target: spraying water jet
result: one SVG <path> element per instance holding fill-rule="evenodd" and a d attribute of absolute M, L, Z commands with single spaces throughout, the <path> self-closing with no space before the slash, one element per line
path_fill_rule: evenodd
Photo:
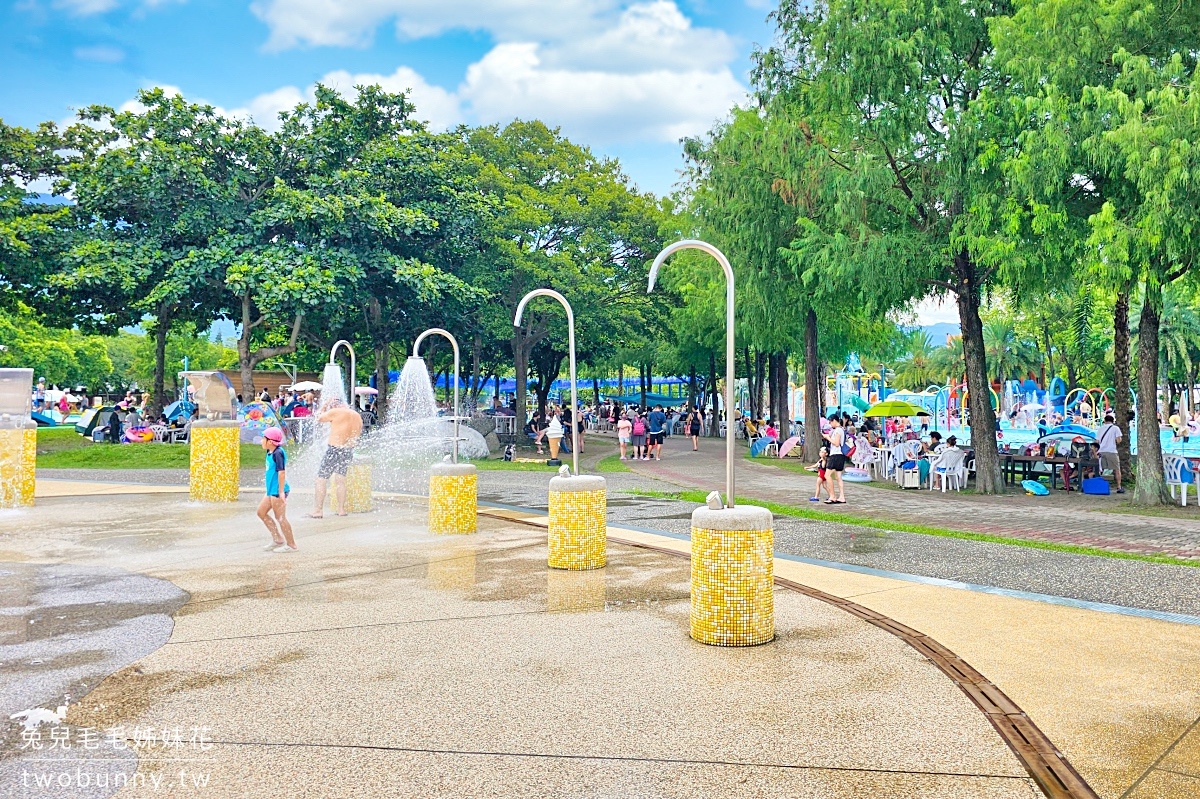
<path fill-rule="evenodd" d="M 460 438 L 459 393 L 460 348 L 454 335 L 441 328 L 430 328 L 419 335 L 414 342 L 412 358 L 420 361 L 419 352 L 421 343 L 430 335 L 440 335 L 449 340 L 453 353 L 453 404 L 451 409 L 453 432 L 450 462 L 439 462 L 430 467 L 429 488 L 429 531 L 436 534 L 464 534 L 477 532 L 477 468 L 472 464 L 458 463 Z"/>

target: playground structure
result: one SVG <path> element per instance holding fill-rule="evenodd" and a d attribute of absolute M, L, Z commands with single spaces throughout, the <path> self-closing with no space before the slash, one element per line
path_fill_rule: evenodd
<path fill-rule="evenodd" d="M 827 378 L 824 407 L 826 416 L 835 413 L 861 414 L 874 404 L 890 397 L 894 392 L 887 388 L 885 378 L 878 372 L 868 372 L 864 370 L 857 354 L 851 353 L 847 357 L 843 368 Z"/>

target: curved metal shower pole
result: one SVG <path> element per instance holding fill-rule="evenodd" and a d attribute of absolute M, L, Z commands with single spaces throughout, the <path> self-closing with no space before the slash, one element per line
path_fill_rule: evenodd
<path fill-rule="evenodd" d="M 336 354 L 339 347 L 345 347 L 349 353 L 350 359 L 350 386 L 348 392 L 348 401 L 351 408 L 355 409 L 355 397 L 354 392 L 357 387 L 356 380 L 356 357 L 352 345 L 348 341 L 343 339 L 338 341 L 332 346 L 329 359 L 330 363 L 336 363 Z M 323 403 L 326 398 L 322 398 Z"/>
<path fill-rule="evenodd" d="M 551 289 L 535 289 L 523 297 L 516 309 L 513 326 L 519 326 L 527 303 L 534 297 L 545 296 L 556 300 L 565 308 L 568 324 L 569 352 L 569 371 L 571 386 L 571 397 L 572 405 L 571 423 L 573 471 L 575 475 L 579 475 L 579 466 L 578 461 L 579 451 L 578 436 L 579 414 L 577 398 L 575 328 L 573 311 L 570 305 L 563 295 Z"/>
<path fill-rule="evenodd" d="M 453 352 L 454 384 L 454 402 L 452 411 L 453 427 L 452 462 L 457 463 L 459 450 L 459 384 L 460 350 L 456 338 L 447 330 L 439 328 L 432 328 L 423 332 L 416 338 L 413 348 L 413 357 L 419 357 L 418 350 L 422 341 L 430 335 L 442 335 L 450 341 Z"/>
<path fill-rule="evenodd" d="M 726 449 L 726 506 L 735 507 L 734 448 L 734 420 L 732 415 L 735 369 L 735 281 L 733 269 L 727 257 L 715 246 L 701 240 L 682 240 L 666 247 L 655 259 L 649 273 L 648 293 L 653 291 L 658 271 L 667 258 L 676 252 L 686 249 L 698 249 L 707 253 L 716 259 L 723 269 L 726 279 L 726 380 L 725 393 Z"/>

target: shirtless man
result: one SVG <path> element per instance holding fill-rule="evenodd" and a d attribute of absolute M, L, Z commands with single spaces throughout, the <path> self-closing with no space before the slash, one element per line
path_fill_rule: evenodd
<path fill-rule="evenodd" d="M 310 518 L 322 518 L 328 480 L 333 476 L 335 492 L 335 512 L 337 516 L 345 516 L 346 486 L 346 475 L 353 458 L 353 450 L 362 432 L 363 426 L 360 415 L 340 400 L 335 400 L 319 415 L 317 422 L 331 425 L 328 445 L 318 470 L 315 486 L 315 508 Z"/>

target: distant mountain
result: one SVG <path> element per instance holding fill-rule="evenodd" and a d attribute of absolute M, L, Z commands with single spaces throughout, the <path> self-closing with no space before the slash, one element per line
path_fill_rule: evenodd
<path fill-rule="evenodd" d="M 960 336 L 960 325 L 956 323 L 944 323 L 922 326 L 921 329 L 925 331 L 929 336 L 931 341 L 934 346 L 944 346 L 947 342 L 947 336 Z"/>
<path fill-rule="evenodd" d="M 26 199 L 26 202 L 31 203 L 49 205 L 69 205 L 73 204 L 69 198 L 45 193 L 38 193 L 33 196 Z"/>

